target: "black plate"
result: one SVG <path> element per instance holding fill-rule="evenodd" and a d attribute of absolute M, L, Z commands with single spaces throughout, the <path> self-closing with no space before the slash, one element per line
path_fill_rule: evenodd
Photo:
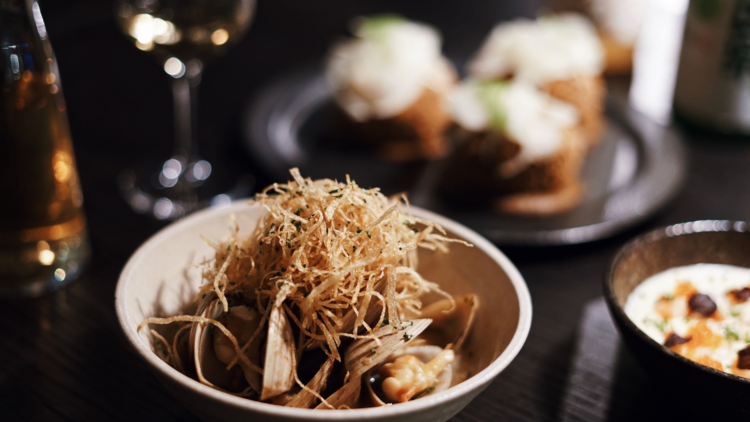
<path fill-rule="evenodd" d="M 643 220 L 664 205 L 677 193 L 685 174 L 686 167 L 685 150 L 675 131 L 652 121 L 628 107 L 624 101 L 610 97 L 607 101 L 607 129 L 600 146 L 589 154 L 582 172 L 587 188 L 586 199 L 575 209 L 559 216 L 539 218 L 509 216 L 495 213 L 487 209 L 463 209 L 447 203 L 435 194 L 444 161 L 400 163 L 387 162 L 366 151 L 342 148 L 339 137 L 332 124 L 332 98 L 320 68 L 315 66 L 281 78 L 250 103 L 245 112 L 245 139 L 248 150 L 275 180 L 289 180 L 289 168 L 299 167 L 304 177 L 344 179 L 347 173 L 363 187 L 379 186 L 386 195 L 407 191 L 412 203 L 432 210 L 462 223 L 496 243 L 520 245 L 556 245 L 582 243 L 610 236 Z"/>

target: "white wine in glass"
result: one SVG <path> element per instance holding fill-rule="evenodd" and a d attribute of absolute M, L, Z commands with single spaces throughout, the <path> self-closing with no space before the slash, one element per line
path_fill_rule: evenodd
<path fill-rule="evenodd" d="M 212 58 L 223 54 L 246 33 L 252 20 L 255 0 L 119 0 L 117 4 L 117 18 L 120 28 L 134 43 L 137 48 L 154 55 L 167 74 L 171 76 L 175 108 L 175 125 L 176 147 L 172 156 L 142 174 L 129 170 L 120 175 L 119 186 L 130 206 L 137 212 L 150 214 L 158 219 L 177 219 L 206 203 L 195 194 L 195 189 L 208 179 L 212 171 L 211 164 L 199 156 L 196 127 L 197 95 L 204 64 Z"/>

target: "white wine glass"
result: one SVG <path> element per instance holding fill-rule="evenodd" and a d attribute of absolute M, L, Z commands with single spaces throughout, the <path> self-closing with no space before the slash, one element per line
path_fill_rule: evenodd
<path fill-rule="evenodd" d="M 207 181 L 213 170 L 211 164 L 200 156 L 198 149 L 197 124 L 197 95 L 205 63 L 214 57 L 222 55 L 246 33 L 254 16 L 255 0 L 118 0 L 117 5 L 117 20 L 121 29 L 134 43 L 138 49 L 153 54 L 166 73 L 171 77 L 175 111 L 175 150 L 171 156 L 152 168 L 145 168 L 140 171 L 128 170 L 121 173 L 118 182 L 121 191 L 130 205 L 136 212 L 148 214 L 160 220 L 171 220 L 179 218 L 207 203 L 206 198 L 199 198 L 195 190 Z"/>

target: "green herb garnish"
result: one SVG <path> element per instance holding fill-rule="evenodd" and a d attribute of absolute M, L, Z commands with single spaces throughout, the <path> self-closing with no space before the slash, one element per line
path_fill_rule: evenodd
<path fill-rule="evenodd" d="M 488 113 L 489 117 L 488 127 L 501 132 L 505 132 L 507 121 L 507 111 L 504 104 L 500 101 L 504 92 L 510 84 L 504 81 L 489 81 L 487 82 L 477 82 L 475 86 L 477 96 L 484 106 Z"/>
<path fill-rule="evenodd" d="M 652 324 L 658 329 L 663 333 L 668 326 L 668 324 L 665 320 L 661 322 L 653 320 L 649 318 L 645 318 L 643 322 L 645 323 L 643 324 Z"/>
<path fill-rule="evenodd" d="M 403 16 L 392 13 L 384 13 L 379 15 L 375 15 L 362 19 L 355 33 L 358 37 L 367 38 L 371 38 L 377 40 L 383 40 L 393 27 L 407 20 Z"/>
<path fill-rule="evenodd" d="M 740 338 L 738 334 L 729 327 L 724 327 L 725 335 L 725 339 L 729 341 L 739 341 Z"/>

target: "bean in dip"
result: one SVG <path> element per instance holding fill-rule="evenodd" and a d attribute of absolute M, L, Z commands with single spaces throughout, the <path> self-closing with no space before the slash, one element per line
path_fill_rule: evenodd
<path fill-rule="evenodd" d="M 724 372 L 750 379 L 750 269 L 722 264 L 697 264 L 673 268 L 649 277 L 634 289 L 627 299 L 624 309 L 629 318 L 644 332 L 656 341 L 688 359 Z"/>

